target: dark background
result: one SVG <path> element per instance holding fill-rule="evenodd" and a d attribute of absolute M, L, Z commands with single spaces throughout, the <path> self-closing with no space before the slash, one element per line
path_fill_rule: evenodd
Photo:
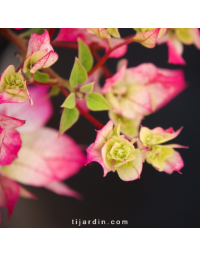
<path fill-rule="evenodd" d="M 184 125 L 184 128 L 179 136 L 175 139 L 173 143 L 189 146 L 189 149 L 178 149 L 182 156 L 185 164 L 181 175 L 175 172 L 171 175 L 159 172 L 145 162 L 140 180 L 125 182 L 120 179 L 116 173 L 109 173 L 103 179 L 103 171 L 101 166 L 95 162 L 81 169 L 79 173 L 66 181 L 69 186 L 84 195 L 84 201 L 79 201 L 73 198 L 59 196 L 42 188 L 27 187 L 38 197 L 37 201 L 33 200 L 19 199 L 11 220 L 7 220 L 6 211 L 1 209 L 2 215 L 2 227 L 78 227 L 72 224 L 72 219 L 91 220 L 105 220 L 109 223 L 113 220 L 128 220 L 128 225 L 86 225 L 86 227 L 163 227 L 200 227 L 200 149 L 200 52 L 193 46 L 184 46 L 183 58 L 188 62 L 186 66 L 171 65 L 167 63 L 168 54 L 166 45 L 157 46 L 153 49 L 148 49 L 136 43 L 129 45 L 127 54 L 123 57 L 128 59 L 129 63 L 128 67 L 136 66 L 145 62 L 152 62 L 158 67 L 174 69 L 180 68 L 184 70 L 188 88 L 166 106 L 157 112 L 145 118 L 141 124 L 151 129 L 160 126 L 166 128 L 173 127 L 175 131 Z M 81 116 L 79 120 L 67 133 L 79 143 L 86 146 L 92 143 L 96 136 L 95 127 Z M 54 48 L 59 55 L 59 59 L 53 67 L 57 73 L 68 79 L 77 51 L 69 49 Z M 0 37 L 0 53 L 1 73 L 8 65 L 17 62 L 13 55 L 13 49 L 4 38 Z M 55 113 L 47 125 L 58 130 L 60 118 L 60 106 L 64 99 L 62 95 L 52 98 Z M 107 112 L 96 113 L 91 114 L 105 124 L 108 120 Z M 112 72 L 115 72 L 117 59 L 109 59 L 106 63 Z M 125 36 L 133 34 L 133 29 L 120 29 L 121 36 Z M 11 56 L 8 61 L 9 52 Z"/>

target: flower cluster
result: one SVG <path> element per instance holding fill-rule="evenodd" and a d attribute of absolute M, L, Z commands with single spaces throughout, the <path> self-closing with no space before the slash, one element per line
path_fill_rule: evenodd
<path fill-rule="evenodd" d="M 162 144 L 177 137 L 182 129 L 174 132 L 173 128 L 164 129 L 160 127 L 151 129 L 140 125 L 145 116 L 152 114 L 167 104 L 186 88 L 186 83 L 183 71 L 179 69 L 172 70 L 160 68 L 151 63 L 142 63 L 135 67 L 128 67 L 127 59 L 122 59 L 118 62 L 116 73 L 112 74 L 105 64 L 107 58 L 119 58 L 128 53 L 128 45 L 132 43 L 138 43 L 148 48 L 153 48 L 157 45 L 166 43 L 168 47 L 168 62 L 175 64 L 183 64 L 187 62 L 182 58 L 183 46 L 193 44 L 200 50 L 200 31 L 196 28 L 134 28 L 132 35 L 122 39 L 118 28 L 61 28 L 53 41 L 54 29 L 40 29 L 35 28 L 22 33 L 18 37 L 12 30 L 0 29 L 1 33 L 18 46 L 22 52 L 20 66 L 16 69 L 11 63 L 2 73 L 0 79 L 0 207 L 7 208 L 10 217 L 17 201 L 20 196 L 34 199 L 35 195 L 23 188 L 21 184 L 39 187 L 44 187 L 60 195 L 70 196 L 80 199 L 81 195 L 67 186 L 62 181 L 74 175 L 87 163 L 94 161 L 99 163 L 103 167 L 104 177 L 109 172 L 117 172 L 119 177 L 124 181 L 132 181 L 141 177 L 144 161 L 152 165 L 156 170 L 170 174 L 175 171 L 180 172 L 184 165 L 182 158 L 176 148 L 187 148 L 176 144 Z M 87 154 L 87 159 L 80 148 L 73 139 L 64 133 L 78 121 L 80 115 L 82 115 L 98 128 L 96 139 L 86 150 Z M 50 68 L 58 59 L 58 55 L 52 47 L 68 47 L 78 50 L 78 55 L 75 59 L 69 79 L 62 78 Z M 51 117 L 53 112 L 50 97 L 57 96 L 61 92 L 65 97 L 64 103 L 60 102 L 62 113 L 60 121 L 59 131 L 51 128 L 44 127 Z M 105 126 L 103 125 L 91 115 L 89 111 L 108 111 L 109 120 Z M 104 56 L 100 57 L 98 51 L 104 49 Z M 28 47 L 23 37 L 29 38 Z"/>

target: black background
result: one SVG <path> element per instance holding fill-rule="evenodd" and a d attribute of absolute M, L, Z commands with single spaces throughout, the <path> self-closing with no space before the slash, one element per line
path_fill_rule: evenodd
<path fill-rule="evenodd" d="M 200 52 L 193 46 L 184 46 L 183 58 L 186 60 L 187 66 L 172 65 L 167 63 L 168 54 L 166 45 L 157 46 L 153 49 L 148 49 L 138 44 L 131 44 L 125 57 L 129 62 L 128 67 L 136 66 L 145 62 L 152 62 L 158 67 L 174 69 L 180 68 L 184 70 L 188 88 L 166 106 L 157 112 L 145 118 L 141 124 L 151 129 L 160 126 L 164 128 L 172 127 L 176 130 L 183 126 L 181 134 L 173 141 L 179 144 L 189 146 L 189 149 L 182 149 L 178 150 L 182 155 L 185 165 L 181 171 L 182 175 L 175 172 L 171 175 L 160 173 L 148 164 L 144 164 L 143 171 L 140 179 L 132 182 L 123 182 L 116 173 L 109 173 L 104 179 L 102 167 L 97 163 L 93 163 L 81 169 L 79 173 L 66 181 L 69 186 L 81 193 L 84 197 L 83 201 L 57 195 L 42 188 L 27 187 L 38 197 L 37 201 L 33 200 L 19 199 L 11 220 L 7 220 L 6 210 L 2 209 L 2 227 L 79 227 L 72 224 L 72 220 L 107 220 L 108 225 L 86 225 L 81 227 L 182 227 L 200 227 L 200 149 L 200 77 Z M 96 136 L 95 127 L 82 117 L 67 133 L 80 144 L 87 146 L 93 142 Z M 68 79 L 77 51 L 69 49 L 54 48 L 59 55 L 59 60 L 52 66 L 58 74 Z M 52 98 L 55 113 L 47 125 L 58 129 L 60 118 L 60 106 L 65 97 L 61 96 Z M 105 124 L 108 120 L 107 112 L 95 113 L 91 114 Z M 109 59 L 106 63 L 112 72 L 115 72 L 117 59 Z M 111 225 L 110 220 L 128 220 L 128 225 Z M 1 56 L 8 43 L 1 36 L 0 40 Z M 126 36 L 132 34 L 132 29 L 120 29 L 121 36 Z"/>

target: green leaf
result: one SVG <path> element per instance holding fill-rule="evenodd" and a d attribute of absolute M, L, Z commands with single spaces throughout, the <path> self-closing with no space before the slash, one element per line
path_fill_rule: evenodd
<path fill-rule="evenodd" d="M 37 71 L 34 73 L 34 80 L 41 82 L 45 82 L 44 83 L 48 82 L 49 78 L 49 75 L 48 74 Z"/>
<path fill-rule="evenodd" d="M 105 98 L 100 94 L 98 93 L 92 93 L 88 95 L 87 94 L 86 99 L 87 107 L 91 110 L 95 111 L 108 110 L 109 110 L 109 105 Z"/>
<path fill-rule="evenodd" d="M 85 83 L 87 79 L 87 73 L 85 69 L 82 65 L 79 59 L 77 58 L 75 58 L 75 62 L 70 76 L 70 84 L 72 87 Z"/>
<path fill-rule="evenodd" d="M 59 94 L 60 90 L 58 86 L 53 86 L 50 91 L 48 95 L 46 96 L 50 97 L 57 96 Z"/>
<path fill-rule="evenodd" d="M 62 114 L 60 124 L 59 133 L 62 134 L 67 130 L 75 123 L 77 122 L 79 116 L 79 112 L 77 108 L 75 108 L 69 109 L 65 108 Z"/>
<path fill-rule="evenodd" d="M 92 68 L 93 64 L 93 57 L 89 48 L 79 37 L 78 40 L 78 57 L 83 66 L 86 70 L 87 71 L 88 71 Z"/>
<path fill-rule="evenodd" d="M 74 108 L 76 104 L 75 99 L 75 93 L 73 93 L 69 94 L 69 95 L 61 106 L 62 107 L 69 108 L 70 109 Z"/>
<path fill-rule="evenodd" d="M 44 28 L 32 28 L 24 32 L 19 35 L 20 38 L 29 37 L 31 36 L 31 33 L 42 34 L 44 33 Z"/>
<path fill-rule="evenodd" d="M 81 92 L 90 93 L 93 91 L 94 82 L 90 83 L 81 87 L 80 90 Z"/>

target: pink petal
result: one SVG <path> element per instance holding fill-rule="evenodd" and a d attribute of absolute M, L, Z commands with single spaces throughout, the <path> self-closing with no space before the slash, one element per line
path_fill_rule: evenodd
<path fill-rule="evenodd" d="M 86 37 L 86 35 L 87 35 L 91 34 L 86 30 L 88 29 L 80 28 L 61 28 L 59 31 L 59 32 L 55 40 L 56 41 L 64 41 L 77 42 L 77 38 L 80 38 L 85 41 Z"/>
<path fill-rule="evenodd" d="M 0 206 L 8 209 L 8 215 L 10 218 L 12 214 L 16 203 L 19 197 L 20 189 L 18 184 L 14 181 L 10 179 L 2 174 L 0 174 Z"/>
<path fill-rule="evenodd" d="M 102 129 L 97 131 L 97 134 L 95 142 L 88 147 L 86 151 L 87 153 L 87 164 L 93 161 L 95 161 L 102 165 L 102 166 L 104 170 L 104 175 L 105 177 L 109 170 L 103 162 L 101 151 L 101 150 L 103 146 L 107 140 L 107 138 L 111 132 L 113 128 L 113 122 L 111 121 L 109 121 Z"/>
<path fill-rule="evenodd" d="M 186 64 L 185 60 L 183 59 L 181 55 L 182 55 L 183 51 L 183 47 L 182 43 L 177 40 L 174 38 L 172 42 L 172 40 L 168 40 L 166 43 L 168 47 L 168 62 L 173 64 L 177 64 L 184 65 Z"/>
<path fill-rule="evenodd" d="M 53 50 L 49 52 L 37 62 L 34 65 L 31 69 L 30 72 L 33 73 L 40 69 L 49 67 L 50 66 L 56 62 L 58 58 L 58 54 L 57 53 L 56 54 Z"/>
<path fill-rule="evenodd" d="M 184 163 L 181 156 L 178 152 L 174 150 L 172 156 L 166 160 L 165 159 L 164 165 L 164 169 L 163 171 L 169 174 L 173 173 L 173 171 L 176 171 L 180 173 L 180 170 L 184 167 Z"/>
<path fill-rule="evenodd" d="M 65 184 L 61 182 L 53 182 L 45 186 L 45 188 L 59 195 L 67 196 L 72 197 L 73 197 L 79 200 L 82 199 L 82 196 L 77 192 L 69 187 Z"/>
<path fill-rule="evenodd" d="M 149 92 L 145 87 L 141 85 L 142 86 L 136 86 L 133 93 L 122 99 L 120 102 L 122 112 L 122 116 L 123 116 L 129 119 L 133 119 L 137 117 L 137 116 L 141 114 L 145 115 L 144 114 L 153 112 L 152 107 L 151 96 Z"/>
<path fill-rule="evenodd" d="M 27 102 L 23 103 L 25 104 L 21 104 L 9 103 L 0 105 L 0 114 L 4 114 L 10 116 L 14 116 L 19 119 L 26 120 L 26 123 L 21 127 L 18 129 L 22 132 L 32 132 L 46 124 L 52 115 L 53 111 L 53 106 L 52 108 L 51 100 L 47 97 L 48 91 L 48 87 L 40 86 L 30 86 L 29 89 L 30 94 L 34 102 L 34 105 L 32 106 Z"/>
<path fill-rule="evenodd" d="M 164 106 L 186 88 L 186 84 L 183 71 L 177 70 L 161 69 L 150 63 L 146 63 L 140 65 L 136 67 L 127 69 L 126 74 L 127 74 L 126 79 L 130 85 L 131 83 L 140 84 L 144 84 L 147 88 L 150 93 L 153 106 L 153 111 L 157 110 Z"/>
<path fill-rule="evenodd" d="M 124 45 L 120 47 L 113 51 L 109 56 L 109 58 L 119 58 L 125 55 L 127 51 L 128 47 L 127 45 Z M 109 43 L 111 47 L 113 47 L 119 44 L 124 42 L 124 39 L 120 39 L 112 38 L 110 40 L 109 38 Z M 107 48 L 106 51 L 108 50 Z"/>
<path fill-rule="evenodd" d="M 52 182 L 66 179 L 76 174 L 85 164 L 86 160 L 84 155 L 78 146 L 69 136 L 65 135 L 59 136 L 58 131 L 50 128 L 42 128 L 37 131 L 33 133 L 23 134 L 22 139 L 23 146 L 19 152 L 18 158 L 11 165 L 3 167 L 3 172 L 8 176 L 15 180 L 28 185 L 39 186 L 45 186 Z"/>
<path fill-rule="evenodd" d="M 45 52 L 53 51 L 53 48 L 50 43 L 50 39 L 49 34 L 47 30 L 45 30 L 43 34 L 39 35 L 35 33 L 32 33 L 30 38 L 29 41 L 27 53 L 26 57 L 27 56 L 29 56 L 32 52 L 39 51 L 47 51 Z"/>
<path fill-rule="evenodd" d="M 183 91 L 186 87 L 186 83 L 184 77 L 184 72 L 181 70 L 176 70 L 158 69 L 157 77 L 154 82 L 151 82 L 148 87 L 148 89 L 151 95 L 151 97 L 153 104 L 154 111 L 159 109 L 166 105 L 167 104 L 174 98 Z"/>
<path fill-rule="evenodd" d="M 23 125 L 25 121 L 20 120 L 3 115 L 0 115 L 0 165 L 6 165 L 11 164 L 13 160 L 17 157 L 18 152 L 21 147 L 21 141 L 20 134 L 14 129 Z"/>

